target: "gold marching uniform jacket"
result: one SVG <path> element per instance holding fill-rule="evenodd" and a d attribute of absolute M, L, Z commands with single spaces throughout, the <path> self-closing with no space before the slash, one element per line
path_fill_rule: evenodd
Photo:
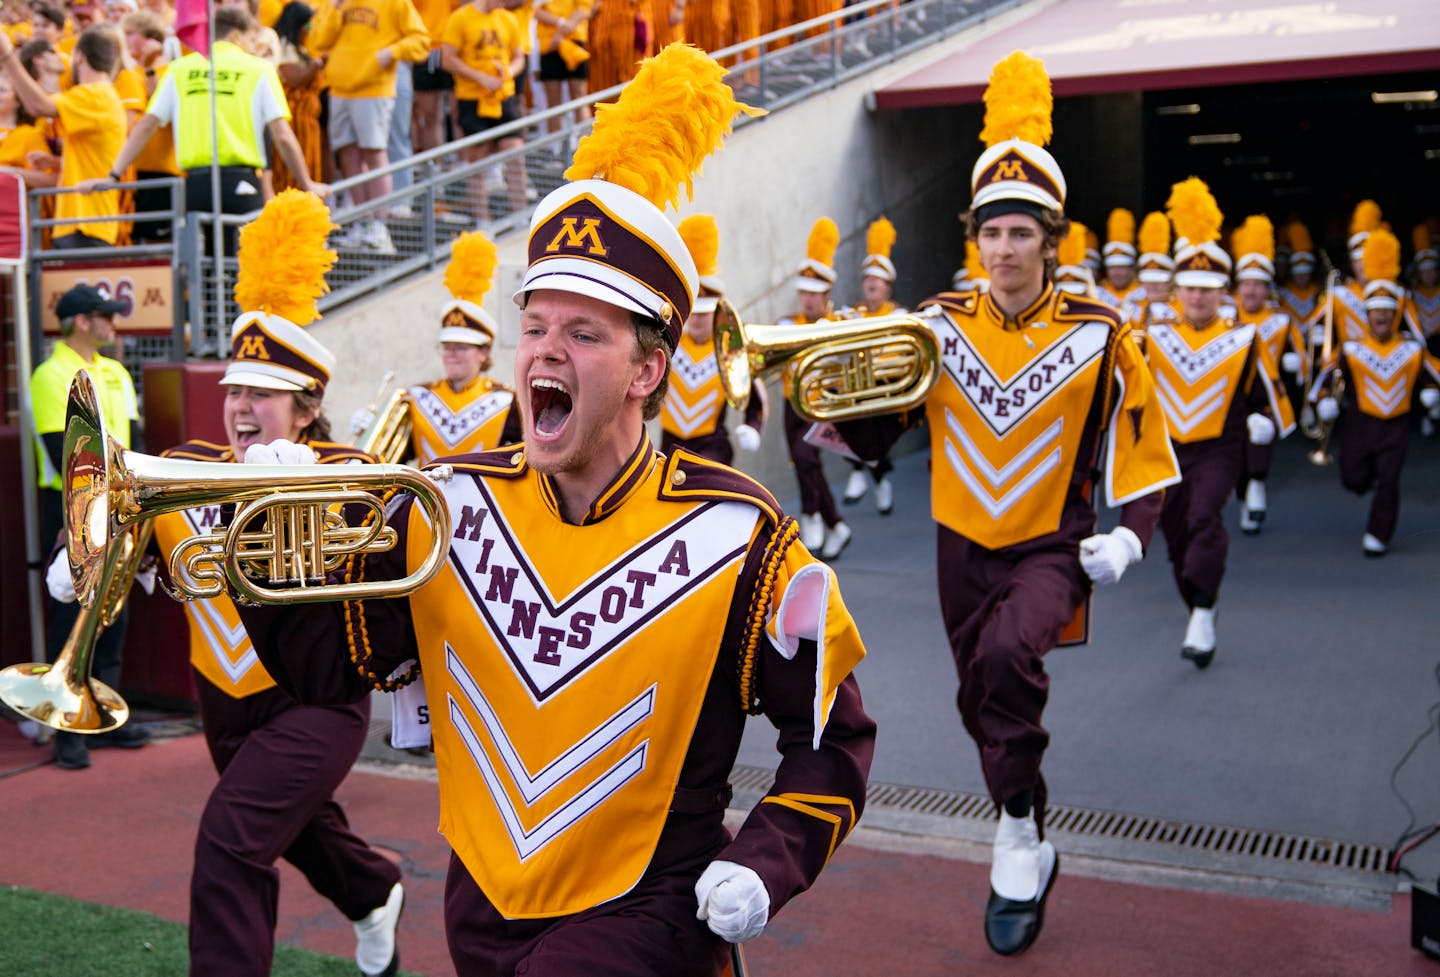
<path fill-rule="evenodd" d="M 191 665 L 210 683 L 233 698 L 243 698 L 273 687 L 276 683 L 259 661 L 233 602 L 227 594 L 212 598 L 183 602 L 189 628 Z M 188 537 L 212 531 L 220 525 L 220 505 L 216 503 L 163 514 L 155 518 L 154 538 L 163 562 L 167 562 L 177 546 Z M 196 461 L 232 463 L 236 461 L 230 446 L 195 440 L 162 452 L 162 457 Z M 326 442 L 310 442 L 321 464 L 374 460 L 350 446 Z"/>
<path fill-rule="evenodd" d="M 1294 429 L 1294 417 L 1288 398 L 1276 392 L 1278 375 L 1255 325 L 1237 325 L 1219 314 L 1202 330 L 1187 321 L 1152 326 L 1148 333 L 1147 352 L 1161 403 L 1164 407 L 1171 439 L 1178 443 L 1193 443 L 1220 438 L 1235 397 L 1251 390 L 1254 383 L 1262 383 L 1281 438 Z"/>
<path fill-rule="evenodd" d="M 1104 279 L 1097 284 L 1097 293 L 1099 299 L 1117 309 L 1122 309 L 1136 295 L 1137 291 L 1143 288 L 1143 283 L 1133 279 L 1130 284 L 1122 289 L 1114 286 Z"/>
<path fill-rule="evenodd" d="M 1179 481 L 1178 469 L 1148 367 L 1114 308 L 1096 300 L 1058 292 L 1048 285 L 1039 300 L 1010 322 L 986 292 L 945 293 L 937 298 L 944 313 L 936 326 L 943 369 L 927 402 L 932 454 L 932 509 L 934 520 L 987 549 L 1000 549 L 1056 532 L 1077 470 L 1103 467 L 1107 504 L 1117 507 Z M 1104 461 L 1080 455 L 1082 446 L 1103 436 Z"/>
<path fill-rule="evenodd" d="M 724 417 L 726 404 L 713 342 L 698 342 L 683 332 L 671 360 L 669 388 L 663 404 L 660 417 L 662 429 L 683 440 L 689 440 L 714 433 Z"/>
<path fill-rule="evenodd" d="M 1440 286 L 1428 288 L 1418 286 L 1407 291 L 1407 296 L 1413 309 L 1422 339 L 1428 339 L 1440 331 Z"/>
<path fill-rule="evenodd" d="M 1322 390 L 1332 389 L 1336 372 L 1343 368 L 1357 407 L 1364 414 L 1380 419 L 1400 418 L 1410 412 L 1417 390 L 1424 385 L 1440 385 L 1440 361 L 1428 353 L 1420 342 L 1397 332 L 1388 342 L 1382 343 L 1368 335 L 1362 340 L 1343 343 L 1318 375 L 1311 393 L 1311 400 L 1319 399 Z M 1429 384 L 1422 383 L 1428 376 Z"/>
<path fill-rule="evenodd" d="M 823 623 L 817 639 L 817 668 L 794 677 L 813 701 L 814 750 L 820 745 L 836 692 L 865 652 L 830 571 L 793 542 L 797 531 L 763 490 L 734 471 L 681 450 L 663 457 L 643 437 L 636 453 L 579 525 L 564 522 L 549 479 L 527 468 L 523 444 L 455 462 L 455 476 L 441 487 L 453 519 L 448 562 L 439 576 L 408 598 L 420 663 L 392 683 L 422 676 L 433 724 L 441 803 L 440 830 L 490 902 L 507 918 L 551 917 L 579 912 L 628 893 L 645 874 L 667 820 L 703 700 L 725 642 L 725 626 L 747 561 L 764 552 L 766 602 L 747 625 L 748 649 L 768 641 L 786 658 L 788 606 L 808 599 Z M 856 802 L 844 798 L 780 794 L 764 799 L 814 819 L 836 846 L 852 825 L 824 808 L 839 805 L 854 813 Z M 350 651 L 364 675 L 372 653 L 364 602 L 344 605 Z M 408 570 L 423 560 L 430 532 L 420 505 L 408 513 Z"/>
<path fill-rule="evenodd" d="M 408 389 L 409 411 L 413 426 L 412 441 L 418 464 L 424 465 L 439 457 L 490 449 L 503 443 L 502 434 L 514 402 L 514 393 L 510 388 L 486 376 L 479 376 L 458 392 L 444 379 Z"/>
<path fill-rule="evenodd" d="M 1284 353 L 1290 351 L 1299 354 L 1301 359 L 1301 378 L 1306 377 L 1308 364 L 1307 348 L 1303 333 L 1290 315 L 1284 309 L 1277 306 L 1267 305 L 1253 315 L 1237 306 L 1236 321 L 1239 325 L 1254 326 L 1258 337 L 1265 347 L 1272 367 L 1280 364 Z"/>
<path fill-rule="evenodd" d="M 1322 299 L 1322 290 L 1318 283 L 1313 282 L 1303 287 L 1289 284 L 1276 287 L 1277 299 L 1282 309 L 1287 312 L 1298 326 L 1305 326 L 1311 324 L 1323 314 Z"/>

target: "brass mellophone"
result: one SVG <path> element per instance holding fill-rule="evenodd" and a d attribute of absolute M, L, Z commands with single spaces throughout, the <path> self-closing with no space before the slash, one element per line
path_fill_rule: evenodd
<path fill-rule="evenodd" d="M 409 411 L 410 397 L 403 387 L 398 387 L 385 396 L 394 375 L 392 371 L 386 373 L 374 399 L 369 406 L 373 419 L 367 429 L 357 437 L 356 447 L 384 463 L 403 463 L 410 455 L 413 426 Z"/>
<path fill-rule="evenodd" d="M 814 422 L 841 421 L 904 411 L 922 405 L 940 374 L 939 343 L 928 320 L 940 313 L 928 308 L 917 313 L 842 320 L 822 319 L 806 325 L 759 325 L 743 323 L 732 305 L 723 299 L 715 310 L 714 343 L 726 400 L 739 410 L 746 405 L 753 380 L 781 371 L 784 395 L 801 417 Z"/>

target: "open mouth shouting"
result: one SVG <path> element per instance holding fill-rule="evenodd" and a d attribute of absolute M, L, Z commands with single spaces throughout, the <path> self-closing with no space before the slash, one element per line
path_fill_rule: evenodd
<path fill-rule="evenodd" d="M 573 411 L 573 400 L 570 392 L 562 382 L 548 378 L 533 378 L 530 383 L 531 397 L 530 401 L 532 424 L 537 440 L 554 440 L 561 435 Z"/>
<path fill-rule="evenodd" d="M 261 428 L 252 422 L 236 421 L 234 425 L 234 443 L 237 450 L 236 453 L 242 457 L 245 449 L 249 446 L 260 441 Z"/>

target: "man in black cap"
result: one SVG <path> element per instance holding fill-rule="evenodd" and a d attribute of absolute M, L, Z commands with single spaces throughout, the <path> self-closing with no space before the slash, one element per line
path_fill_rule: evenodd
<path fill-rule="evenodd" d="M 115 345 L 115 316 L 130 312 L 129 302 L 112 300 L 103 290 L 80 283 L 61 295 L 54 309 L 62 332 L 49 357 L 35 369 L 30 383 L 34 425 L 39 446 L 37 483 L 40 489 L 41 545 L 51 545 L 60 535 L 64 522 L 62 484 L 64 427 L 70 382 L 81 369 L 88 371 L 94 382 L 106 428 L 125 448 L 139 449 L 140 436 L 136 393 L 129 373 L 121 363 L 98 352 Z M 98 639 L 94 659 L 94 677 L 112 687 L 119 686 L 126 616 L 124 612 Z M 79 604 L 51 601 L 47 613 L 47 657 L 56 660 L 79 614 Z M 82 769 L 90 765 L 85 736 L 62 732 L 55 735 L 56 764 L 66 769 Z M 92 745 L 139 747 L 149 741 L 148 732 L 133 724 L 89 738 Z M 52 586 L 70 586 L 68 565 L 63 552 L 51 566 Z"/>

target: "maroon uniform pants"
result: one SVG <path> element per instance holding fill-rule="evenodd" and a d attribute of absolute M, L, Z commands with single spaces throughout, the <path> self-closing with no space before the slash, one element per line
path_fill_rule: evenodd
<path fill-rule="evenodd" d="M 804 440 L 804 436 L 812 425 L 797 414 L 787 400 L 784 406 L 784 427 L 792 461 L 799 485 L 801 500 L 801 513 L 808 515 L 817 513 L 821 515 L 826 526 L 833 527 L 841 520 L 834 498 L 826 481 L 822 458 L 820 449 Z"/>
<path fill-rule="evenodd" d="M 190 912 L 190 972 L 193 977 L 264 977 L 271 972 L 279 886 L 276 862 L 282 856 L 304 874 L 312 887 L 351 920 L 359 920 L 384 903 L 400 875 L 398 868 L 350 831 L 343 809 L 331 798 L 362 748 L 368 726 L 369 703 L 331 707 L 299 706 L 277 688 L 234 700 L 197 674 L 207 744 L 220 777 L 205 806 L 196 841 Z"/>
<path fill-rule="evenodd" d="M 1409 440 L 1409 416 L 1387 419 L 1375 418 L 1352 409 L 1339 420 L 1336 435 L 1339 440 L 1338 462 L 1342 483 L 1347 490 L 1360 494 L 1374 490 L 1366 530 L 1382 542 L 1389 544 L 1395 530 L 1399 510 L 1400 476 L 1408 454 Z"/>
<path fill-rule="evenodd" d="M 1227 437 L 1200 442 L 1174 445 L 1183 481 L 1166 489 L 1159 522 L 1166 541 L 1175 581 L 1182 597 L 1189 607 L 1212 607 L 1222 583 L 1228 550 L 1228 533 L 1223 522 L 1223 510 L 1240 478 L 1243 452 Z"/>
<path fill-rule="evenodd" d="M 1052 649 L 1091 588 L 1073 544 L 1063 535 L 1054 545 L 1022 552 L 987 550 L 943 526 L 938 526 L 937 563 L 941 610 L 959 679 L 957 702 L 963 723 L 977 746 L 989 793 L 998 806 L 1021 791 L 1034 790 L 1034 812 L 1042 827 L 1046 792 L 1039 768 L 1050 737 L 1040 720 L 1048 698 L 1048 679 L 1042 657 Z"/>
<path fill-rule="evenodd" d="M 701 457 L 730 466 L 733 459 L 733 449 L 727 431 L 722 427 L 710 434 L 688 439 L 682 439 L 667 431 L 662 431 L 661 451 L 668 455 L 678 448 L 682 448 Z"/>

